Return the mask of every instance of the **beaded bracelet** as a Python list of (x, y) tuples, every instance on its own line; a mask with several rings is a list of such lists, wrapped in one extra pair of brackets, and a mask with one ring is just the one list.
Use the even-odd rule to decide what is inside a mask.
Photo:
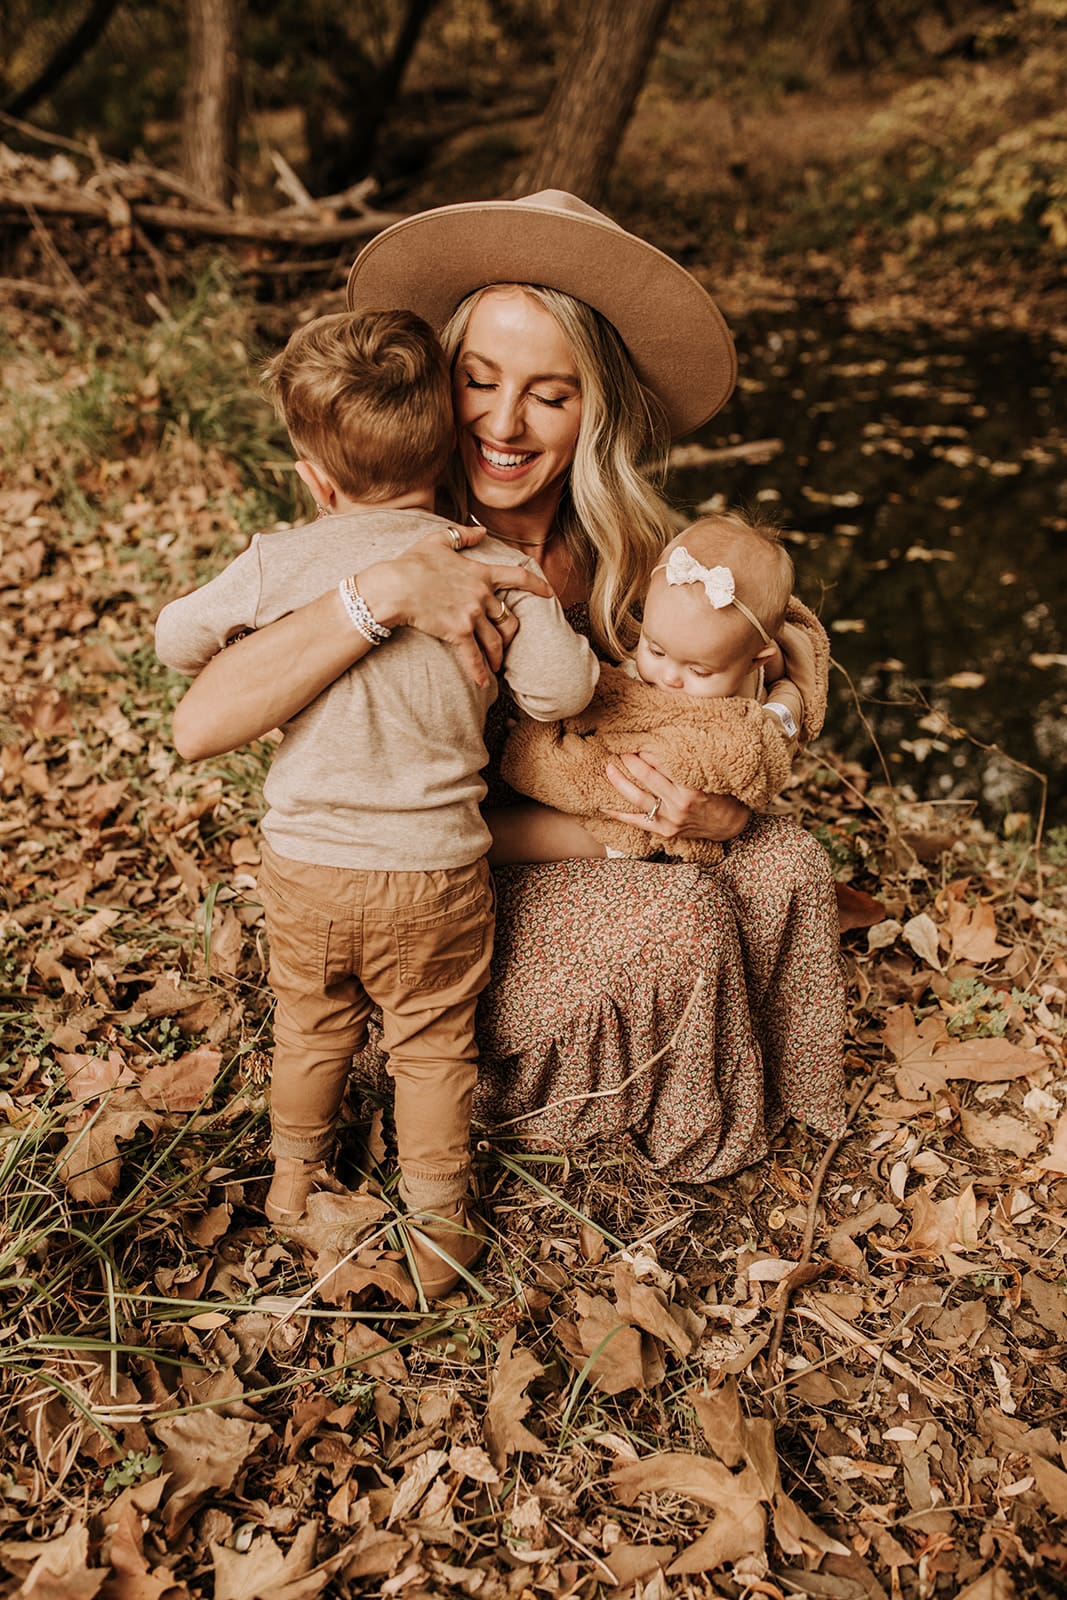
[(358, 632), (373, 646), (377, 646), (390, 637), (392, 630), (379, 624), (374, 617), (368, 605), (359, 592), (355, 576), (350, 576), (339, 583), (339, 593), (349, 619)]

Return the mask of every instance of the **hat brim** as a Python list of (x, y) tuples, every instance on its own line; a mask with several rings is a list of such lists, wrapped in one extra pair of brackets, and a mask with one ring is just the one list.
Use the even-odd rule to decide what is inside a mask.
[(351, 309), (409, 309), (440, 331), (464, 296), (493, 283), (529, 283), (557, 289), (589, 304), (612, 323), (624, 341), (640, 378), (664, 406), (673, 437), (689, 433), (713, 416), (727, 401), (736, 382), (737, 362), (732, 337), (714, 301), (688, 271), (659, 250), (595, 213), (588, 215), (519, 200), (464, 203), (438, 208), (402, 220), (373, 238), (356, 259), (349, 274), (347, 294)]

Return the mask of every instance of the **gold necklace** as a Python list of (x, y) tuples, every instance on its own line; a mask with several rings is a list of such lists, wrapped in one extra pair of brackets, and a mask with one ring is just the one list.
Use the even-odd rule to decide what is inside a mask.
[[(553, 530), (542, 540), (525, 541), (493, 532), (492, 536), (502, 542), (522, 548), (546, 549), (557, 536), (557, 530)], [(470, 525), (485, 529), (485, 525), (472, 515), (468, 518)]]

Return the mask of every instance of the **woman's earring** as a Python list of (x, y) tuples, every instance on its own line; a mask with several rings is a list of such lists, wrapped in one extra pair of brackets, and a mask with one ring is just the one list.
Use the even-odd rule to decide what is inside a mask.
[(325, 505), (317, 502), (316, 516), (316, 520), (324, 518), (330, 515)]

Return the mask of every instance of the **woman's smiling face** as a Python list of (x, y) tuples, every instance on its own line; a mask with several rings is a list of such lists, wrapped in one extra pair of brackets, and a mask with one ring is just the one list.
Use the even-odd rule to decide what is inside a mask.
[(508, 286), (486, 290), (474, 306), (454, 364), (454, 398), (460, 453), (471, 494), (472, 507), (491, 530), (518, 538), (521, 531), (543, 536), (549, 531), (575, 452), (582, 410), (580, 384), (571, 347), (554, 317), (521, 288)]

